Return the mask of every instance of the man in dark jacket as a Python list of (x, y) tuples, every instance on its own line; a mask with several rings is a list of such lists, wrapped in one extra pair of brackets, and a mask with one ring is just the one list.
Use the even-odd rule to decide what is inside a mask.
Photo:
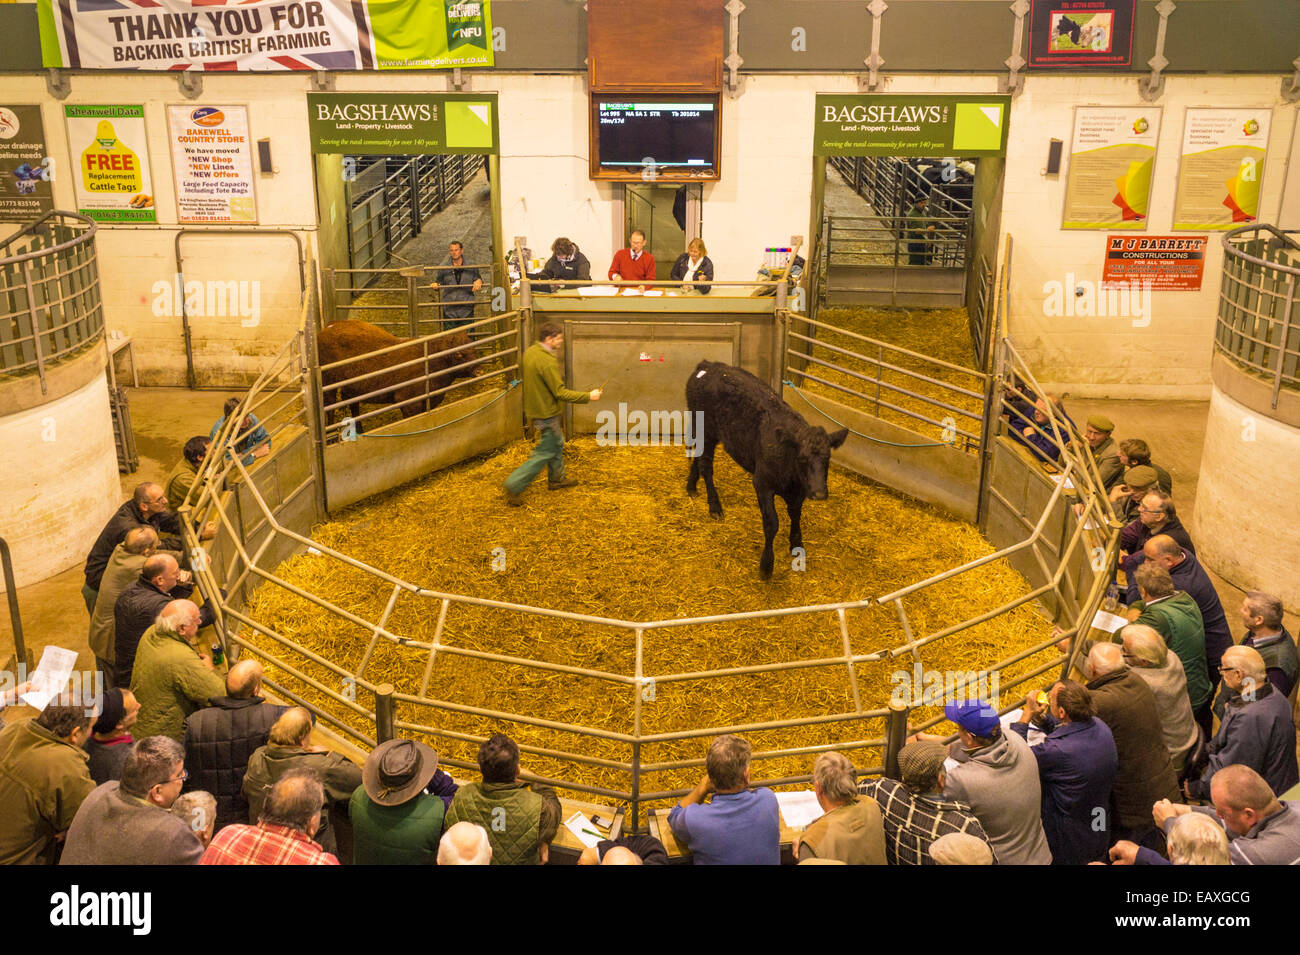
[(1112, 732), (1097, 716), (1090, 692), (1080, 684), (1069, 680), (1057, 682), (1051, 689), (1047, 708), (1037, 703), (1037, 692), (1030, 692), (1019, 720), (1011, 724), (1011, 729), (1027, 738), (1030, 720), (1049, 733), (1045, 739), (1032, 749), (1037, 761), (1042, 790), (1042, 820), (1054, 865), (1082, 865), (1105, 860), (1109, 841), (1109, 808), (1118, 765), (1118, 756)]
[(475, 294), (482, 289), (483, 283), (479, 270), (468, 266), (464, 259), (462, 242), (452, 240), (449, 244), (449, 256), (436, 273), (436, 283), (441, 289), (441, 300), (444, 304), (442, 315), (444, 327), (451, 328), (467, 324), (474, 318)]
[(217, 801), (215, 832), (230, 824), (245, 823), (249, 820), (249, 804), (241, 788), (250, 757), (258, 749), (266, 745), (271, 727), (289, 707), (267, 704), (261, 695), (263, 668), (256, 660), (245, 660), (233, 665), (226, 678), (227, 696), (210, 698), (211, 705), (192, 714), (186, 719), (185, 760), (189, 775), (186, 791), (199, 790), (210, 792)]
[(141, 706), (129, 689), (112, 688), (103, 693), (100, 713), (92, 728), (92, 734), (83, 747), (88, 755), (88, 767), (91, 777), (97, 785), (121, 779), (123, 765), (127, 761), (134, 739), (129, 730), (135, 725)]
[(1224, 685), (1231, 695), (1218, 731), (1208, 745), (1209, 762), (1200, 779), (1186, 781), (1185, 790), (1189, 798), (1209, 799), (1211, 778), (1222, 768), (1235, 764), (1247, 766), (1262, 776), (1275, 793), (1284, 793), (1300, 781), (1296, 752), (1296, 734), (1290, 702), (1267, 679), (1266, 665), (1260, 653), (1251, 647), (1233, 646), (1224, 653), (1222, 663)]
[[(114, 607), (114, 686), (130, 687), (137, 649), (142, 635), (151, 626), (167, 604), (174, 600), (189, 599), (194, 590), (191, 573), (180, 570), (177, 560), (169, 554), (156, 554), (145, 562), (138, 580), (121, 593)], [(205, 604), (200, 610), (200, 628), (210, 625), (215, 618), (211, 605)]]
[(1179, 795), (1176, 774), (1163, 740), (1158, 706), (1150, 687), (1124, 663), (1121, 646), (1113, 643), (1098, 643), (1089, 653), (1085, 667), (1096, 714), (1111, 730), (1118, 756), (1118, 765), (1113, 790), (1114, 817), (1112, 821), (1112, 838), (1125, 838), (1141, 845), (1158, 835), (1151, 818), (1151, 807), (1160, 799), (1177, 799)]
[[(1253, 590), (1246, 595), (1239, 611), (1246, 633), (1239, 645), (1256, 649), (1266, 664), (1268, 681), (1284, 696), (1290, 697), (1300, 673), (1300, 659), (1294, 638), (1283, 625), (1283, 603), (1277, 596)], [(1214, 715), (1222, 719), (1228, 695), (1226, 688), (1221, 686), (1213, 705)]]
[(98, 536), (86, 560), (82, 593), (89, 611), (93, 613), (95, 601), (104, 571), (116, 546), (123, 542), (128, 531), (141, 526), (151, 526), (158, 534), (160, 547), (165, 550), (183, 551), (178, 515), (168, 510), (168, 501), (161, 485), (146, 482), (137, 486), (131, 499), (125, 502), (113, 515)]
[[(1189, 594), (1200, 609), (1205, 632), (1206, 659), (1212, 688), (1219, 682), (1219, 665), (1224, 651), (1233, 645), (1232, 635), (1221, 603), (1213, 584), (1195, 556), (1165, 534), (1159, 534), (1150, 538), (1143, 547), (1144, 557), (1164, 567), (1169, 573), (1176, 588)], [(1128, 604), (1133, 604), (1139, 597), (1135, 576), (1129, 575)]]
[(1194, 554), (1195, 548), (1189, 534), (1177, 516), (1176, 508), (1171, 496), (1156, 487), (1147, 493), (1139, 504), (1138, 517), (1121, 530), (1121, 550), (1127, 555), (1120, 565), (1126, 574), (1131, 573), (1144, 558), (1142, 551), (1145, 544), (1151, 537), (1162, 534), (1172, 537), (1185, 550)]
[[(552, 244), (552, 255), (546, 262), (540, 272), (530, 275), (530, 279), (550, 279), (566, 281), (591, 281), (591, 269), (589, 261), (576, 244), (566, 237), (559, 237)], [(531, 289), (535, 292), (548, 293), (554, 291), (563, 291), (573, 286), (562, 286), (554, 287), (548, 284), (534, 284)]]

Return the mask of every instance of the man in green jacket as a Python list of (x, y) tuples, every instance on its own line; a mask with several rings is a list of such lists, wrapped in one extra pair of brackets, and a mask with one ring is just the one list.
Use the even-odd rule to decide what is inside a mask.
[(1163, 637), (1167, 646), (1177, 654), (1184, 666), (1189, 700), (1194, 714), (1199, 716), (1210, 703), (1212, 690), (1206, 658), (1203, 618), (1195, 601), (1187, 592), (1176, 591), (1168, 571), (1151, 560), (1138, 565), (1135, 576), (1142, 601), (1134, 607), (1140, 611), (1134, 622), (1152, 627)]
[(478, 761), (483, 778), (481, 783), (467, 783), (460, 786), (455, 795), (445, 821), (447, 830), (462, 820), (481, 826), (487, 833), (492, 849), (491, 865), (539, 865), (548, 862), (549, 844), (558, 832), (562, 810), (554, 790), (547, 786), (529, 784), (518, 779), (519, 748), (511, 739), (503, 734), (495, 734), (480, 746)]
[(192, 601), (182, 599), (171, 601), (141, 638), (133, 668), (130, 688), (141, 707), (134, 734), (138, 740), (154, 735), (163, 735), (183, 743), (185, 735), (185, 721), (195, 711), (209, 705), (210, 698), (225, 696), (225, 681), (215, 670), (210, 656), (201, 653), (193, 647), (200, 625), (200, 610)]
[(350, 800), (349, 811), (353, 831), (354, 865), (433, 865), (437, 857), (446, 809), (458, 787), (449, 775), (438, 769), (438, 754), (428, 745), (411, 740), (395, 739), (380, 743), (368, 756), (362, 771), (362, 786), (356, 788)]
[(599, 399), (603, 391), (598, 388), (586, 393), (565, 388), (556, 355), (563, 342), (563, 329), (559, 324), (547, 322), (539, 329), (539, 339), (524, 354), (522, 364), (523, 404), (525, 416), (531, 421), (539, 437), (538, 443), (531, 457), (507, 478), (504, 484), (508, 503), (517, 506), (522, 504), (521, 494), (545, 467), (548, 472), (548, 489), (555, 490), (576, 485), (578, 481), (565, 478), (563, 458), (564, 439), (560, 426), (560, 401), (583, 403)]
[(93, 708), (71, 698), (55, 699), (37, 717), (5, 727), (0, 733), (0, 865), (29, 864), (55, 864), (58, 844), (68, 831), (81, 804), (95, 788), (82, 745), (90, 731)]
[(292, 707), (285, 711), (271, 728), (267, 745), (259, 748), (250, 757), (244, 778), (243, 791), (249, 802), (249, 822), (255, 825), (261, 817), (273, 787), (292, 770), (306, 769), (315, 772), (323, 785), (326, 798), (315, 840), (326, 853), (337, 853), (337, 838), (330, 818), (332, 809), (337, 808), (345, 812), (351, 798), (363, 781), (362, 768), (344, 756), (308, 742), (313, 726), (311, 713), (303, 707)]

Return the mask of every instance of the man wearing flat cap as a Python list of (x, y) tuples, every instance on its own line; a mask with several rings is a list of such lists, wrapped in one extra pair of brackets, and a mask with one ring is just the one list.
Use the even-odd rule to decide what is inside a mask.
[(362, 785), (353, 794), (349, 807), (354, 839), (354, 865), (435, 865), (447, 809), (458, 787), (448, 774), (438, 769), (438, 754), (429, 746), (412, 740), (396, 739), (379, 744), (368, 756), (362, 772)]
[(928, 851), (936, 841), (950, 834), (965, 834), (987, 845), (989, 841), (984, 829), (967, 804), (945, 797), (944, 790), (946, 779), (944, 764), (949, 750), (937, 741), (925, 740), (908, 743), (899, 753), (900, 781), (884, 777), (860, 783), (859, 792), (879, 803), (885, 834), (886, 857), (889, 865), (931, 865), (937, 862)]
[(1025, 739), (1014, 733), (1003, 732), (997, 712), (989, 702), (978, 700), (961, 700), (946, 704), (944, 710), (946, 717), (957, 725), (957, 739), (948, 753), (958, 763), (947, 772), (944, 795), (968, 804), (985, 829), (1000, 864), (1047, 865), (1053, 861), (1041, 819), (1041, 789), (1037, 763)]
[(1139, 518), (1142, 499), (1151, 491), (1157, 489), (1158, 479), (1157, 473), (1151, 466), (1139, 465), (1127, 469), (1124, 473), (1122, 483), (1118, 484), (1112, 489), (1110, 497), (1114, 505), (1117, 519), (1126, 525)]
[(1087, 418), (1084, 437), (1096, 464), (1104, 488), (1109, 492), (1119, 480), (1123, 471), (1123, 466), (1120, 460), (1118, 446), (1112, 436), (1114, 424), (1106, 415), (1096, 414)]

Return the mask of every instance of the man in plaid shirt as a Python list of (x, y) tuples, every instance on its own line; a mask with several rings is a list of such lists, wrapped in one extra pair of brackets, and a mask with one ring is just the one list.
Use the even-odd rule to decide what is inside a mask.
[(258, 825), (229, 825), (216, 835), (200, 860), (201, 865), (339, 865), (338, 858), (322, 850), (312, 838), (319, 829), (325, 798), (324, 788), (318, 774), (309, 768), (288, 771), (272, 788), (264, 806)]
[(948, 749), (937, 742), (919, 741), (907, 744), (899, 753), (899, 766), (902, 782), (882, 777), (862, 783), (858, 791), (875, 800), (880, 805), (886, 840), (886, 857), (889, 865), (930, 865), (935, 863), (929, 852), (930, 846), (941, 837), (953, 833), (964, 833), (989, 844), (988, 836), (968, 805), (944, 797), (945, 780), (944, 763)]

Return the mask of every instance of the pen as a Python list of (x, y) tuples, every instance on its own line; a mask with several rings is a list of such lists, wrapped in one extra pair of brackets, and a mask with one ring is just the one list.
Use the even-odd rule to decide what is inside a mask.
[(585, 834), (587, 834), (601, 838), (601, 834), (589, 829), (583, 828), (581, 831)]

